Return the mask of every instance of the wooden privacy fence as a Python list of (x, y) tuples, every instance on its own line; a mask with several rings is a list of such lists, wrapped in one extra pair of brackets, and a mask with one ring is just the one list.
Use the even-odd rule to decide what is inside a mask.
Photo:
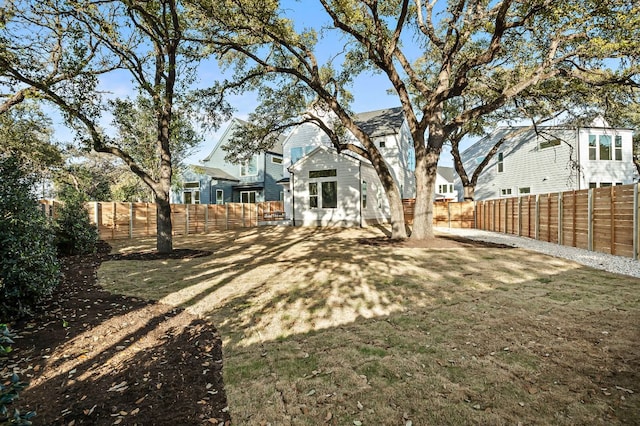
[[(475, 214), (474, 209), (475, 203), (471, 201), (467, 202), (434, 202), (433, 222), (434, 226), (455, 228), (475, 228)], [(403, 199), (403, 205), (405, 221), (409, 225), (413, 223), (414, 213), (415, 199)]]
[(639, 213), (638, 200), (639, 188), (638, 184), (589, 189), (575, 191), (482, 201), (476, 202), (476, 228), (484, 230), (507, 233), (584, 249), (617, 255), (638, 258), (638, 225)]
[[(205, 233), (217, 230), (225, 230), (258, 226), (258, 222), (284, 219), (284, 207), (282, 202), (278, 201), (256, 203), (228, 203), (223, 205), (203, 204), (171, 204), (171, 214), (173, 235), (183, 235)], [(157, 215), (155, 203), (94, 202), (90, 202), (86, 204), (91, 222), (97, 226), (101, 238), (106, 240), (156, 236), (156, 221)], [(58, 202), (42, 201), (43, 209), (47, 215), (55, 217)]]

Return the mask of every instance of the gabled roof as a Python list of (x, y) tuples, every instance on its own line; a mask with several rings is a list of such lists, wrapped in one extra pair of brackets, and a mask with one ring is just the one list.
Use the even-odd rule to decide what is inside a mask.
[(355, 121), (357, 125), (371, 137), (381, 136), (389, 134), (397, 133), (404, 121), (405, 117), (401, 107), (397, 107), (391, 108), (360, 113), (355, 116)]
[[(233, 116), (227, 127), (218, 140), (213, 148), (207, 156), (201, 161), (206, 162), (210, 160), (214, 153), (229, 141), (233, 135), (236, 129), (244, 125), (248, 124), (248, 122)], [(284, 142), (285, 137), (281, 135), (278, 140), (275, 144), (271, 149), (267, 150), (267, 152), (278, 155), (282, 156), (283, 152), (282, 145), (283, 140)]]
[(195, 172), (206, 175), (216, 180), (235, 182), (239, 182), (240, 180), (232, 175), (218, 168), (201, 166), (199, 165), (189, 165)]
[(450, 167), (438, 166), (437, 169), (437, 173), (449, 182), (454, 182), (455, 176), (454, 168)]
[(315, 156), (322, 152), (323, 153), (329, 153), (336, 156), (339, 156), (340, 159), (345, 159), (352, 162), (366, 165), (367, 164), (351, 155), (345, 152), (338, 154), (336, 150), (332, 148), (325, 146), (318, 146), (310, 152), (302, 157), (295, 163), (289, 167), (289, 171), (300, 169), (304, 163), (305, 163)]

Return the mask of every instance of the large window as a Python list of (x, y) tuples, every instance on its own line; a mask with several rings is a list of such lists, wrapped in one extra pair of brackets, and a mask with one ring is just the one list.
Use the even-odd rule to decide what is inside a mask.
[(498, 159), (497, 168), (499, 173), (502, 173), (504, 170), (504, 157), (502, 152), (501, 152), (499, 153), (498, 154)]
[(589, 160), (594, 160), (609, 161), (611, 160), (622, 161), (622, 140), (621, 136), (617, 135), (613, 139), (611, 135), (589, 135)]
[(184, 204), (200, 204), (200, 182), (185, 182), (183, 186), (184, 191), (183, 192), (183, 200)]
[(257, 174), (257, 166), (258, 160), (257, 155), (253, 155), (250, 159), (242, 164), (240, 168), (240, 176), (253, 176)]
[(240, 194), (240, 199), (241, 203), (256, 203), (256, 191), (241, 191)]
[(309, 182), (309, 204), (310, 208), (337, 208), (337, 181), (328, 181), (324, 182)]

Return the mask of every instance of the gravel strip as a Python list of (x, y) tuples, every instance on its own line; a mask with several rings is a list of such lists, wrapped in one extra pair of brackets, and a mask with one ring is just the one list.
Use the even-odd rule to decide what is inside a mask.
[(546, 242), (508, 234), (471, 229), (445, 228), (440, 227), (435, 229), (443, 233), (447, 233), (475, 240), (507, 245), (509, 246), (521, 248), (571, 260), (586, 266), (610, 272), (633, 276), (640, 277), (640, 262), (631, 258), (590, 251), (583, 249)]

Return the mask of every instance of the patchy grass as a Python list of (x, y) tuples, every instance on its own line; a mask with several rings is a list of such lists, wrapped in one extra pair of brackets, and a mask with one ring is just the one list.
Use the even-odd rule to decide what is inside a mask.
[[(264, 228), (174, 239), (174, 246), (214, 251), (210, 257), (170, 261), (113, 261), (102, 264), (98, 280), (111, 291), (161, 300), (168, 304), (184, 306), (217, 324), (224, 341), (224, 378), (232, 417), (237, 424), (354, 424), (398, 425), (410, 420), (415, 424), (574, 424), (617, 423), (640, 424), (640, 332), (640, 280), (586, 268), (569, 261), (513, 248), (471, 247), (442, 242), (443, 247), (427, 248), (358, 244), (359, 238), (375, 236), (374, 231), (296, 228)], [(114, 243), (114, 250), (122, 253), (152, 248), (156, 240), (138, 240)]]

